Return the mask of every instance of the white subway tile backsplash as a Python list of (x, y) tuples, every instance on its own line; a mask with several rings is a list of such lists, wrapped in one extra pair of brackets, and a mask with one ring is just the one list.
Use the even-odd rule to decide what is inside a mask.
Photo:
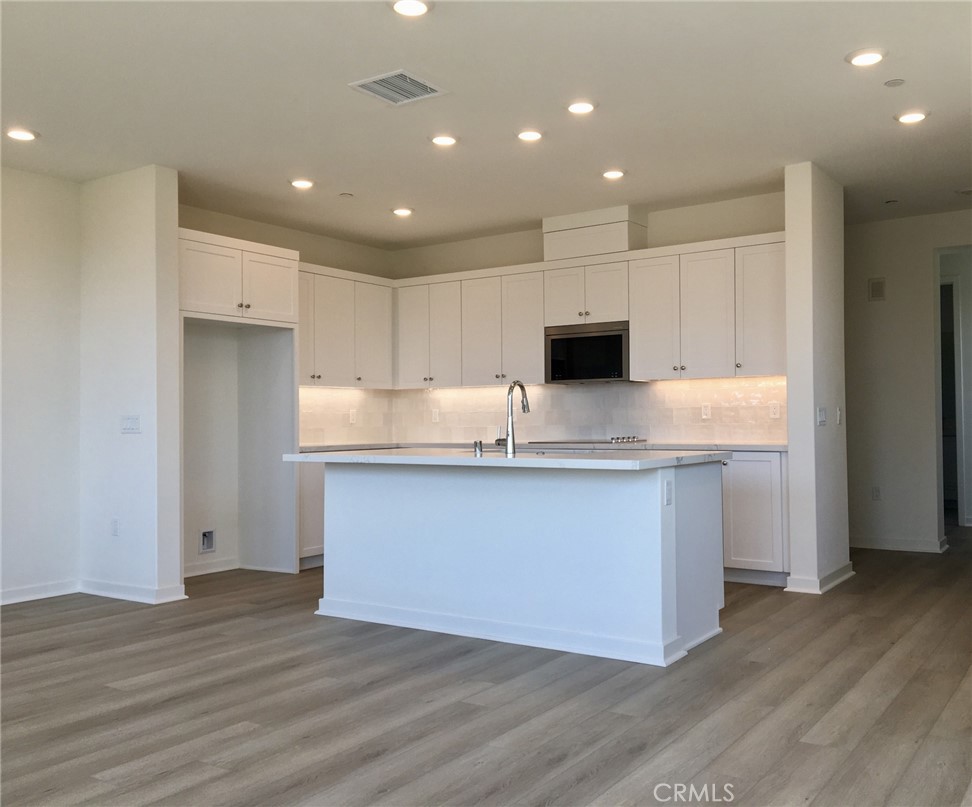
[[(638, 435), (656, 443), (782, 443), (786, 441), (786, 377), (746, 378), (568, 386), (546, 385), (527, 386), (532, 413), (521, 414), (517, 397), (516, 414), (519, 441)], [(504, 387), (423, 390), (377, 391), (304, 387), (300, 388), (300, 440), (302, 445), (386, 442), (466, 442), (495, 439), (497, 426), (505, 429), (506, 396)], [(770, 418), (771, 402), (780, 403), (780, 418)], [(709, 404), (712, 417), (702, 420), (702, 404)], [(439, 423), (432, 423), (431, 409), (439, 409)], [(350, 409), (356, 410), (356, 424), (349, 423)]]

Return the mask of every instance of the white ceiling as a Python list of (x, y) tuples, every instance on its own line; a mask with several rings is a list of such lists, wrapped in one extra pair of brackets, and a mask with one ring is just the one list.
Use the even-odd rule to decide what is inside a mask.
[[(424, 18), (401, 18), (384, 2), (4, 2), (2, 16), (2, 126), (24, 125), (42, 134), (33, 145), (3, 141), (3, 164), (81, 181), (153, 163), (178, 169), (183, 204), (387, 248), (398, 248), (539, 226), (542, 217), (629, 203), (659, 209), (782, 189), (783, 166), (811, 159), (846, 187), (847, 221), (865, 221), (970, 207), (970, 198), (955, 192), (972, 187), (972, 3), (902, 2), (438, 2)], [(403, 68), (448, 91), (444, 96), (394, 107), (351, 90), (347, 83)], [(887, 49), (886, 61), (866, 70), (848, 66), (843, 56), (864, 46)], [(891, 117), (913, 107), (932, 111), (924, 123), (906, 128)], [(565, 105), (580, 97), (599, 104), (587, 118), (572, 117)], [(444, 130), (461, 138), (450, 151), (434, 147), (428, 138)], [(540, 143), (524, 144), (514, 135), (529, 126), (546, 133)], [(299, 175), (315, 179), (316, 188), (299, 194), (288, 182)], [(601, 171), (618, 165), (629, 174), (616, 184), (601, 179)], [(402, 221), (389, 212), (402, 204), (416, 210)], [(894, 90), (883, 86), (892, 77), (907, 82)]]

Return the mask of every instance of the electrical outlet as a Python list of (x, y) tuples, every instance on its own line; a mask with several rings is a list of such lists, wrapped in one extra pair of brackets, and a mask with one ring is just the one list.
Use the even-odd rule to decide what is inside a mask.
[(871, 499), (874, 501), (881, 501), (882, 497), (881, 492), (881, 488), (878, 486), (873, 486), (871, 490)]
[(827, 409), (824, 407), (818, 407), (816, 410), (816, 422), (817, 426), (825, 426), (827, 422)]
[(356, 409), (349, 409), (349, 423), (353, 425), (356, 423)]
[(772, 419), (780, 419), (781, 415), (781, 407), (779, 402), (774, 401), (769, 403), (769, 417)]
[(433, 408), (431, 411), (431, 419), (433, 423), (439, 423), (439, 409)]
[(711, 405), (707, 403), (701, 405), (701, 416), (703, 420), (711, 418)]
[(121, 434), (141, 434), (140, 420), (140, 416), (137, 415), (121, 416)]
[(120, 537), (120, 529), (119, 522), (118, 518), (112, 518), (110, 522), (110, 531), (112, 537)]
[(215, 538), (213, 530), (202, 531), (201, 535), (199, 553), (207, 553), (215, 551)]

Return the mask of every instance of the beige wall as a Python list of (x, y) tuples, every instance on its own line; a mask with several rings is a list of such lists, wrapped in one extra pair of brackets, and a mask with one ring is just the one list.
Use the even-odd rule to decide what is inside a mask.
[[(298, 250), (302, 262), (394, 279), (398, 279), (540, 262), (543, 258), (543, 234), (540, 226), (528, 230), (395, 250), (385, 250), (182, 205), (179, 209), (179, 226), (221, 235)], [(648, 226), (648, 246), (663, 246), (754, 234), (783, 231), (784, 227), (784, 193), (778, 192), (652, 212), (638, 211), (638, 218)]]
[(76, 183), (5, 168), (2, 173), (2, 361), (2, 506), (2, 596), (4, 603), (60, 594), (77, 590), (79, 554), (79, 422), (78, 411), (80, 372), (80, 187)]
[[(937, 428), (936, 333), (938, 326), (938, 286), (935, 263), (935, 248), (972, 244), (972, 210), (848, 226), (846, 230), (846, 259), (845, 286), (850, 524), (851, 545), (929, 551), (938, 551), (943, 532), (938, 491), (940, 471)], [(874, 277), (886, 278), (886, 301), (867, 302), (867, 279)], [(881, 500), (872, 500), (873, 487), (881, 488)]]

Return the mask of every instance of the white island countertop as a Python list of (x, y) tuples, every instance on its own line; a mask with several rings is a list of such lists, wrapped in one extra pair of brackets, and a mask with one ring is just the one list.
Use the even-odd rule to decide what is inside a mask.
[(467, 466), (479, 468), (530, 468), (638, 471), (713, 462), (732, 459), (729, 451), (641, 450), (575, 450), (569, 451), (540, 449), (535, 446), (519, 448), (514, 458), (507, 458), (503, 450), (488, 445), (481, 456), (475, 456), (473, 449), (443, 448), (380, 448), (293, 454), (284, 455), (284, 461), (359, 464), (445, 466)]

